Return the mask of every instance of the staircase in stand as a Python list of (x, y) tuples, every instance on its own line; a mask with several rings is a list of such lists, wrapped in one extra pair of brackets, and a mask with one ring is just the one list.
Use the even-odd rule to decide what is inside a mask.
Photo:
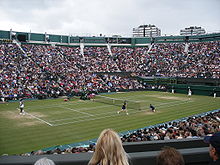
[(107, 47), (109, 52), (112, 57), (112, 55), (111, 46), (108, 42)]

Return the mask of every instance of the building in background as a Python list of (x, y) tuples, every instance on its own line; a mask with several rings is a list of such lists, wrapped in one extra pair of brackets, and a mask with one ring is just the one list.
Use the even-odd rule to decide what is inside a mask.
[(148, 24), (150, 25), (140, 25), (139, 27), (135, 28), (133, 28), (133, 37), (152, 37), (161, 36), (161, 30), (157, 27), (154, 25)]
[(206, 32), (204, 28), (199, 27), (195, 26), (191, 26), (191, 27), (183, 29), (184, 30), (180, 30), (180, 35), (188, 36), (191, 35), (199, 35), (207, 33)]

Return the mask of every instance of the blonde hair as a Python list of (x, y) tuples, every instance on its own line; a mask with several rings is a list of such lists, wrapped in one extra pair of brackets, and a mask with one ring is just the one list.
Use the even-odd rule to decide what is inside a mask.
[(89, 165), (95, 165), (99, 164), (104, 165), (129, 165), (127, 155), (123, 148), (121, 140), (119, 136), (114, 130), (110, 129), (106, 129), (102, 131), (97, 141), (97, 142), (94, 154), (89, 163)]
[(55, 163), (51, 160), (45, 157), (42, 158), (37, 161), (36, 161), (34, 165), (55, 165)]

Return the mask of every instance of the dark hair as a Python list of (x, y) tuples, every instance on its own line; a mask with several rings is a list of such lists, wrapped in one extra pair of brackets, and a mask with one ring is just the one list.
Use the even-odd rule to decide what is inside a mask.
[(157, 161), (156, 165), (183, 165), (185, 164), (184, 161), (183, 157), (180, 152), (176, 150), (177, 149), (171, 147), (165, 146), (157, 157), (156, 161)]

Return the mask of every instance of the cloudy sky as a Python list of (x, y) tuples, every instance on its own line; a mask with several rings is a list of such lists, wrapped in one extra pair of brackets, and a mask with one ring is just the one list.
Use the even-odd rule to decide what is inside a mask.
[(207, 32), (220, 32), (220, 0), (0, 0), (0, 30), (10, 30), (11, 28), (15, 31), (33, 32), (53, 34), (78, 35), (97, 35), (102, 34), (108, 36), (114, 35), (131, 36), (132, 32), (132, 28), (137, 27), (142, 24), (154, 24), (161, 29), (163, 35), (174, 35), (179, 34), (180, 29), (191, 26), (200, 26), (206, 29)]

